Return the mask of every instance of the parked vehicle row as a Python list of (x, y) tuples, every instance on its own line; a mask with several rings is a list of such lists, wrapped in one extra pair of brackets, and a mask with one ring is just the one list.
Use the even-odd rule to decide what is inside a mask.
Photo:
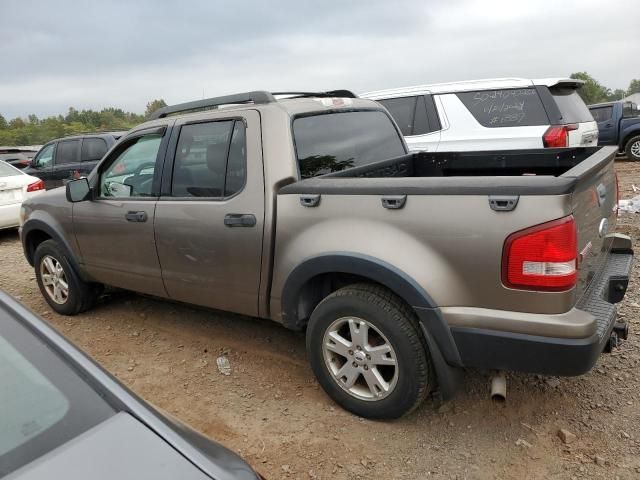
[(394, 117), (412, 151), (457, 151), (504, 150), (590, 146), (596, 146), (598, 138), (598, 128), (584, 102), (577, 93), (583, 81), (565, 78), (530, 79), (514, 78), (503, 78), (416, 86), (365, 93), (361, 97), (376, 100), (384, 105)]
[[(602, 351), (626, 334), (626, 324), (616, 323), (616, 304), (625, 294), (633, 256), (629, 237), (613, 233), (618, 209), (613, 147), (557, 148), (471, 152), (409, 152), (401, 131), (383, 106), (345, 91), (298, 94), (278, 101), (273, 94), (259, 91), (187, 103), (158, 110), (152, 119), (128, 132), (88, 175), (23, 203), (21, 241), (44, 298), (57, 313), (72, 315), (91, 308), (104, 284), (202, 306), (273, 320), (293, 330), (305, 330), (309, 360), (320, 385), (340, 406), (368, 418), (395, 418), (415, 409), (430, 391), (449, 399), (457, 388), (461, 368), (472, 367), (574, 376), (589, 371)], [(571, 132), (591, 136), (590, 126), (581, 125)], [(545, 89), (532, 88), (542, 98), (556, 83)], [(541, 135), (548, 125), (535, 125)], [(573, 101), (573, 90), (562, 99)]]
[(640, 160), (640, 112), (637, 104), (629, 101), (619, 101), (590, 105), (589, 110), (597, 123), (599, 130), (599, 145), (614, 145), (618, 147), (620, 153), (625, 153), (628, 159), (636, 161)]

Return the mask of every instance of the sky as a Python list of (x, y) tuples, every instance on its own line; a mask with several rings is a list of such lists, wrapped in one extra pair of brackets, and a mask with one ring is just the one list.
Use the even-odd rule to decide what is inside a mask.
[(575, 71), (586, 71), (609, 88), (626, 88), (632, 78), (640, 78), (640, 3), (636, 0), (413, 0), (344, 0), (340, 1), (218, 0), (54, 1), (0, 0), (0, 111), (7, 119), (34, 113), (40, 117), (66, 113), (71, 105), (77, 109), (115, 107), (142, 114), (147, 102), (160, 97), (170, 104), (250, 90), (284, 91), (349, 89), (357, 93), (371, 90), (450, 81), (513, 76), (529, 78), (566, 76)]

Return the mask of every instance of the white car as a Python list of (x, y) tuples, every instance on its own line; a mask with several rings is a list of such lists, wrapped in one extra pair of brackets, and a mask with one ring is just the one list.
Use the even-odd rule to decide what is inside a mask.
[(39, 178), (25, 174), (20, 170), (4, 162), (0, 161), (0, 229), (19, 227), (20, 219), (20, 208), (23, 201), (36, 195), (42, 194), (45, 190), (44, 182)]
[(534, 80), (517, 78), (503, 78), (417, 86), (365, 93), (360, 97), (376, 100), (385, 106), (395, 119), (411, 150), (416, 151), (464, 151), (525, 149), (588, 146), (596, 146), (598, 139), (598, 126), (577, 91), (582, 85), (583, 81), (566, 78), (551, 78)]

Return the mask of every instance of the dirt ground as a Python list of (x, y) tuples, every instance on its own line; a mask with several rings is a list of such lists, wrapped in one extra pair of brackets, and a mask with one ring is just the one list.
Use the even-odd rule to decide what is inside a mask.
[[(619, 315), (632, 324), (630, 338), (611, 354), (602, 356), (592, 373), (576, 378), (549, 378), (511, 373), (508, 378), (508, 398), (505, 405), (493, 405), (489, 398), (489, 375), (485, 372), (467, 372), (464, 387), (456, 399), (441, 407), (429, 399), (412, 415), (395, 422), (372, 422), (353, 416), (334, 404), (320, 389), (307, 364), (303, 337), (270, 322), (207, 311), (127, 293), (113, 294), (93, 310), (77, 317), (62, 317), (51, 312), (38, 290), (32, 270), (24, 259), (16, 232), (0, 232), (0, 286), (43, 317), (141, 396), (168, 411), (205, 434), (239, 452), (268, 479), (416, 479), (433, 478), (488, 479), (640, 478), (640, 318), (640, 282), (635, 268), (627, 296), (620, 306)], [(618, 162), (622, 199), (634, 196), (631, 184), (640, 185), (640, 164)], [(617, 230), (634, 236), (636, 251), (640, 251), (640, 214), (622, 214)], [(215, 358), (226, 354), (233, 368), (230, 377), (219, 374)], [(567, 445), (557, 435), (562, 427), (577, 437)]]

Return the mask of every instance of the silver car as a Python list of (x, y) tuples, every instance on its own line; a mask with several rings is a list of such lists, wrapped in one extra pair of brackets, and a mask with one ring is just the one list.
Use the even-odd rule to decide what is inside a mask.
[(254, 480), (261, 478), (246, 462), (233, 452), (211, 441), (185, 426), (160, 414), (130, 391), (42, 321), (6, 294), (0, 291), (0, 478), (27, 480), (47, 479), (134, 479), (229, 480), (233, 479)]

